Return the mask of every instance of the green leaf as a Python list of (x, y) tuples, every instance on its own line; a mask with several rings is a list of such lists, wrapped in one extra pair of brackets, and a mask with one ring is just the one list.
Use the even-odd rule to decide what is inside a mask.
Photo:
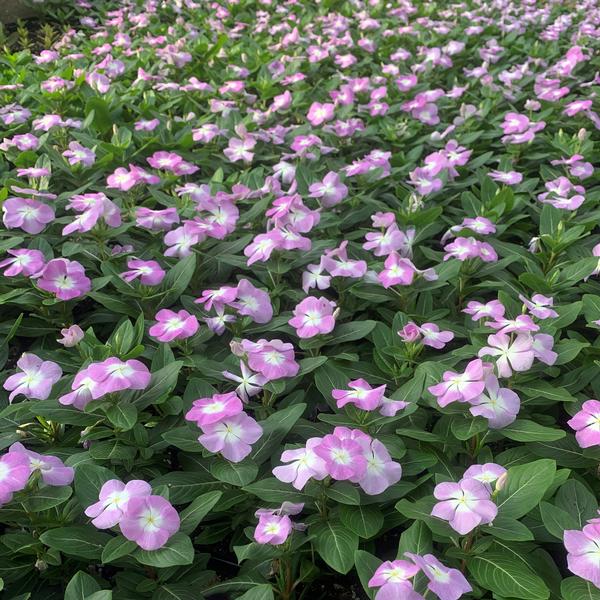
[(494, 520), (492, 524), (484, 526), (482, 530), (487, 533), (502, 540), (513, 541), (528, 541), (534, 539), (533, 533), (523, 524), (514, 518), (498, 515)]
[(51, 548), (58, 550), (68, 555), (86, 559), (99, 559), (103, 549), (111, 538), (108, 534), (98, 531), (91, 525), (89, 526), (76, 526), (57, 528), (47, 531), (40, 536), (40, 541)]
[(177, 383), (179, 373), (183, 365), (183, 361), (175, 361), (168, 364), (152, 374), (150, 382), (146, 389), (132, 394), (131, 400), (140, 411), (152, 404), (164, 396), (173, 391)]
[(71, 579), (68, 584), (65, 591), (64, 600), (88, 600), (92, 594), (100, 590), (100, 586), (93, 577), (82, 571), (78, 571)]
[(175, 533), (162, 548), (156, 550), (150, 551), (139, 549), (133, 553), (133, 557), (142, 564), (158, 568), (162, 568), (192, 564), (194, 557), (194, 550), (190, 537), (182, 533)]
[(333, 333), (334, 337), (328, 344), (330, 345), (334, 344), (336, 345), (347, 342), (363, 339), (375, 328), (377, 321), (371, 320), (364, 321), (354, 321), (350, 323), (344, 323), (335, 328)]
[(372, 599), (378, 591), (376, 589), (368, 587), (368, 583), (376, 570), (382, 563), (382, 561), (368, 552), (361, 550), (357, 550), (355, 553), (354, 560), (357, 572), (365, 593)]
[(161, 291), (165, 292), (157, 306), (157, 310), (170, 306), (177, 301), (186, 289), (194, 274), (196, 266), (196, 255), (192, 254), (180, 260), (172, 267), (168, 271), (161, 285)]
[(60, 487), (44, 487), (28, 495), (23, 503), (27, 511), (35, 513), (55, 507), (67, 501), (72, 496), (72, 488), (68, 486)]
[(108, 469), (94, 464), (81, 464), (75, 467), (74, 486), (76, 496), (82, 507), (86, 508), (90, 505), (98, 501), (100, 489), (105, 482), (112, 479), (116, 479), (116, 475)]
[(401, 534), (398, 548), (397, 559), (403, 559), (406, 552), (422, 555), (429, 553), (433, 550), (432, 535), (430, 530), (423, 521), (415, 521)]
[(555, 499), (555, 505), (560, 508), (573, 517), (574, 521), (576, 525), (575, 529), (582, 529), (588, 520), (597, 516), (598, 504), (594, 495), (589, 491), (587, 487), (577, 480), (571, 479), (563, 484), (557, 492)]
[(341, 523), (330, 518), (327, 522), (319, 522), (309, 528), (310, 534), (314, 536), (313, 544), (315, 549), (323, 559), (331, 568), (340, 573), (345, 574), (351, 570), (354, 564), (354, 555), (358, 547), (359, 539), (357, 535), (348, 529)]
[(217, 503), (220, 499), (222, 495), (222, 491), (212, 491), (195, 498), (190, 505), (180, 512), (180, 532), (190, 535), (198, 525)]
[(305, 494), (294, 491), (289, 484), (284, 483), (273, 477), (260, 480), (242, 488), (243, 490), (256, 496), (264, 501), (274, 503), (280, 503), (285, 501), (296, 502), (306, 502), (308, 498)]
[(496, 500), (500, 516), (517, 519), (521, 517), (537, 506), (547, 490), (552, 483), (556, 469), (556, 463), (552, 460), (542, 459), (534, 462), (509, 468), (505, 485), (500, 491)]
[(269, 416), (266, 420), (260, 422), (263, 432), (262, 436), (253, 446), (251, 457), (254, 462), (259, 465), (271, 458), (274, 451), (279, 448), (281, 442), (301, 416), (306, 408), (306, 404), (299, 403), (278, 411)]
[(568, 577), (562, 581), (560, 589), (562, 598), (562, 600), (600, 600), (600, 590), (594, 586), (591, 582), (582, 579), (578, 577)]
[(127, 539), (120, 535), (119, 536), (111, 538), (111, 540), (107, 543), (102, 552), (101, 559), (102, 563), (107, 563), (131, 555), (138, 547), (136, 543)]
[(106, 410), (107, 417), (114, 426), (122, 431), (128, 431), (133, 428), (137, 421), (138, 413), (136, 408), (134, 405), (120, 401)]
[(582, 298), (583, 304), (583, 310), (586, 320), (590, 322), (600, 319), (600, 296), (596, 295), (589, 294), (585, 294)]
[(522, 419), (517, 419), (512, 423), (501, 429), (499, 431), (503, 436), (515, 441), (525, 442), (555, 441), (565, 437), (567, 433), (563, 430), (558, 428), (552, 428), (543, 426), (533, 421)]
[(240, 596), (239, 595), (238, 600), (274, 600), (274, 595), (272, 586), (269, 584), (260, 584), (249, 590)]
[(359, 492), (356, 486), (348, 482), (340, 481), (326, 488), (326, 495), (337, 502), (344, 505), (351, 505), (355, 506), (359, 505), (361, 501)]
[(543, 523), (549, 533), (562, 541), (563, 537), (564, 531), (568, 529), (578, 529), (579, 525), (576, 519), (565, 510), (547, 502), (542, 502), (540, 505), (540, 510)]
[(489, 429), (488, 423), (486, 419), (478, 417), (474, 418), (461, 418), (457, 416), (453, 418), (451, 425), (451, 432), (456, 438), (463, 441), (467, 440), (480, 433)]
[(546, 600), (549, 596), (549, 591), (542, 579), (536, 575), (520, 560), (512, 556), (492, 551), (488, 551), (467, 560), (467, 566), (469, 571), (473, 576), (478, 585), (485, 589), (505, 598), (513, 598), (523, 600)]
[(210, 465), (210, 471), (213, 476), (220, 481), (234, 486), (241, 487), (249, 484), (254, 481), (258, 473), (258, 465), (249, 459), (239, 463), (232, 463), (224, 459), (218, 458)]
[(372, 506), (357, 506), (341, 505), (339, 511), (339, 516), (342, 524), (362, 538), (370, 538), (377, 534), (383, 526), (384, 522), (384, 518), (383, 514), (379, 509)]

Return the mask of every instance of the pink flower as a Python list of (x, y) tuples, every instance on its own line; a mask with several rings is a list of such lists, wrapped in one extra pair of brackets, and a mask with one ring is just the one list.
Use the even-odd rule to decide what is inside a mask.
[(511, 337), (504, 333), (499, 333), (488, 336), (488, 346), (479, 349), (478, 356), (494, 356), (498, 357), (496, 361), (497, 372), (500, 377), (510, 377), (514, 371), (521, 372), (529, 370), (533, 364), (534, 354), (532, 347), (532, 337), (526, 334), (518, 334), (516, 338), (511, 342)]
[(349, 403), (355, 404), (358, 408), (369, 411), (379, 407), (385, 394), (386, 385), (382, 385), (376, 388), (372, 388), (370, 384), (365, 379), (358, 379), (347, 383), (350, 390), (332, 389), (332, 395), (336, 402), (337, 407), (341, 408)]
[(386, 256), (395, 251), (400, 251), (401, 256), (410, 256), (410, 252), (412, 244), (410, 239), (405, 232), (399, 230), (397, 225), (394, 221), (382, 232), (368, 232), (365, 237), (367, 241), (361, 246), (366, 250), (373, 250), (374, 256)]
[(57, 340), (57, 342), (68, 348), (76, 346), (84, 337), (84, 333), (82, 329), (77, 325), (73, 325), (68, 328), (61, 329), (60, 333), (63, 337)]
[(123, 535), (128, 539), (135, 542), (144, 550), (155, 550), (165, 545), (169, 538), (179, 530), (180, 520), (178, 513), (168, 501), (161, 496), (153, 495), (131, 497), (127, 504), (127, 509), (120, 522), (120, 528)]
[(19, 228), (28, 233), (33, 234), (37, 234), (44, 230), (45, 226), (53, 221), (55, 217), (54, 209), (35, 199), (13, 197), (5, 200), (2, 205), (3, 217), (3, 222), (7, 229)]
[(398, 334), (405, 343), (412, 343), (417, 341), (421, 339), (421, 331), (419, 327), (413, 322), (408, 322), (403, 328), (403, 329), (397, 332)]
[(136, 223), (139, 227), (143, 227), (153, 231), (169, 230), (175, 224), (180, 222), (179, 216), (176, 208), (168, 208), (160, 210), (153, 210), (143, 207), (136, 208), (135, 214), (136, 218)]
[(90, 379), (99, 384), (96, 390), (92, 388), (94, 399), (98, 398), (109, 393), (132, 389), (138, 390), (145, 389), (148, 385), (151, 379), (151, 375), (147, 367), (141, 362), (135, 359), (131, 359), (124, 362), (114, 356), (99, 363), (91, 363), (86, 370), (86, 374)]
[(73, 141), (69, 143), (69, 149), (62, 153), (71, 165), (81, 164), (86, 167), (90, 167), (94, 164), (96, 157), (94, 151), (83, 146), (79, 142)]
[(214, 423), (208, 423), (202, 427), (203, 434), (198, 439), (201, 445), (211, 452), (220, 452), (224, 457), (232, 462), (240, 462), (252, 451), (251, 444), (255, 443), (262, 435), (263, 431), (260, 425), (251, 417), (242, 412)]
[(492, 490), (491, 484), (497, 481), (501, 477), (507, 473), (506, 469), (500, 465), (493, 463), (486, 463), (482, 465), (478, 464), (472, 465), (464, 472), (463, 477), (464, 479), (473, 478), (487, 485), (490, 491)]
[(123, 167), (118, 167), (112, 174), (107, 177), (106, 184), (108, 188), (117, 189), (124, 191), (129, 191), (141, 181), (139, 177), (135, 171), (129, 170)]
[(257, 373), (253, 373), (246, 365), (243, 361), (240, 361), (240, 368), (242, 376), (238, 376), (228, 371), (223, 371), (223, 376), (228, 379), (240, 383), (236, 389), (236, 393), (244, 402), (248, 402), (250, 397), (253, 397), (261, 392), (267, 380), (263, 375)]
[(539, 327), (529, 315), (521, 314), (514, 319), (510, 319), (502, 317), (497, 318), (495, 321), (486, 322), (486, 326), (496, 329), (498, 334), (504, 334), (516, 332), (517, 333), (528, 333), (538, 331)]
[(491, 500), (491, 494), (489, 488), (478, 480), (472, 478), (463, 479), (458, 483), (447, 482), (436, 485), (433, 496), (440, 501), (433, 508), (431, 515), (447, 521), (451, 527), (460, 534), (464, 535), (475, 529), (478, 525), (491, 523), (497, 515), (498, 508)]
[(160, 284), (165, 276), (165, 272), (156, 261), (144, 261), (136, 259), (128, 259), (127, 265), (130, 270), (120, 274), (124, 281), (129, 282), (139, 277), (141, 284), (151, 286)]
[(501, 126), (503, 130), (504, 134), (524, 133), (529, 128), (530, 122), (529, 118), (527, 116), (518, 114), (519, 113), (508, 112), (504, 117), (504, 121)]
[(348, 189), (346, 185), (342, 183), (338, 174), (330, 170), (321, 182), (314, 183), (309, 186), (309, 196), (315, 198), (320, 198), (321, 205), (326, 208), (332, 207), (340, 203), (348, 194)]
[(29, 450), (18, 441), (10, 446), (9, 453), (18, 453), (26, 456), (29, 461), (29, 465), (32, 473), (39, 472), (43, 482), (49, 486), (62, 486), (71, 484), (74, 477), (74, 468), (65, 466), (62, 460), (55, 456), (45, 455)]
[(564, 530), (564, 544), (567, 551), (567, 560), (568, 568), (571, 572), (585, 580), (592, 582), (596, 588), (600, 588), (600, 566), (598, 560), (598, 556), (600, 553), (600, 524), (594, 523), (588, 523), (581, 531), (575, 530)]
[(498, 181), (506, 185), (517, 185), (521, 183), (523, 179), (523, 175), (515, 171), (506, 171), (493, 170), (488, 172), (488, 176), (495, 181)]
[(532, 349), (534, 353), (534, 358), (550, 366), (554, 365), (558, 357), (558, 354), (552, 350), (554, 343), (554, 337), (548, 334), (537, 334), (532, 336)]
[(474, 322), (484, 318), (490, 318), (494, 320), (497, 320), (503, 317), (505, 312), (505, 308), (499, 300), (494, 300), (484, 304), (476, 301), (471, 301), (467, 304), (467, 308), (462, 310), (467, 314), (471, 315)]
[(392, 251), (386, 259), (384, 265), (385, 269), (377, 276), (384, 288), (388, 288), (397, 285), (402, 285), (407, 286), (412, 284), (415, 275), (417, 271), (416, 268), (410, 259), (401, 257), (397, 252)]
[(544, 296), (540, 294), (534, 294), (531, 301), (522, 295), (519, 295), (519, 298), (527, 308), (531, 314), (542, 320), (549, 318), (553, 318), (558, 317), (558, 313), (551, 308), (553, 305), (553, 298)]
[(235, 392), (229, 392), (224, 394), (215, 394), (211, 397), (207, 397), (198, 399), (193, 402), (192, 407), (185, 415), (185, 419), (189, 421), (194, 422), (201, 428), (208, 424), (212, 424), (238, 414), (242, 412), (243, 406), (241, 401)]
[(165, 252), (165, 256), (176, 256), (181, 258), (192, 255), (191, 247), (199, 243), (201, 237), (194, 222), (188, 221), (182, 226), (170, 231), (165, 235), (164, 240), (165, 244), (170, 247)]
[(273, 309), (268, 292), (256, 288), (252, 283), (245, 279), (241, 279), (238, 284), (235, 295), (236, 301), (230, 301), (230, 306), (238, 311), (241, 316), (250, 316), (254, 322), (261, 324), (267, 323), (273, 318)]
[(426, 576), (429, 581), (427, 588), (439, 597), (440, 600), (457, 600), (464, 594), (471, 592), (472, 588), (462, 573), (457, 569), (448, 568), (439, 561), (436, 557), (431, 554), (427, 554), (422, 556), (410, 553), (405, 553)]
[(321, 444), (322, 439), (317, 437), (308, 439), (304, 448), (284, 451), (281, 456), (281, 461), (289, 464), (276, 467), (272, 471), (275, 477), (281, 481), (288, 483), (292, 483), (293, 487), (299, 490), (303, 489), (309, 479), (323, 480), (328, 474), (326, 463), (320, 456), (315, 453), (315, 448)]
[[(206, 310), (211, 310), (214, 306), (216, 310), (222, 309), (227, 305), (232, 303), (237, 298), (238, 292), (238, 288), (230, 286), (223, 286), (215, 290), (204, 290), (201, 295), (202, 296), (193, 302), (200, 304), (203, 304)], [(256, 289), (253, 285), (252, 289)]]
[(470, 412), (473, 416), (481, 416), (487, 419), (490, 428), (495, 429), (499, 429), (508, 425), (516, 419), (520, 409), (520, 398), (513, 390), (506, 388), (500, 388), (498, 380), (494, 375), (490, 374), (485, 377), (485, 391), (475, 398), (468, 401), (471, 405)]
[(256, 140), (250, 137), (246, 137), (243, 139), (231, 138), (228, 143), (228, 147), (223, 152), (228, 159), (232, 162), (236, 162), (241, 160), (247, 163), (251, 163), (254, 156), (253, 150), (256, 144)]
[(596, 446), (600, 446), (600, 402), (596, 400), (588, 400), (583, 403), (580, 411), (575, 414), (568, 422), (569, 427), (576, 431), (575, 436), (577, 441), (581, 448), (587, 448)]
[(379, 587), (375, 600), (423, 600), (422, 596), (413, 590), (412, 586), (409, 580), (419, 572), (419, 567), (413, 563), (400, 559), (392, 561), (386, 561), (379, 566), (371, 578), (368, 583), (368, 588)]
[(423, 336), (423, 345), (437, 349), (441, 349), (454, 338), (454, 333), (450, 331), (440, 331), (439, 326), (433, 323), (425, 323), (419, 327), (420, 331)]
[(152, 488), (147, 482), (140, 480), (133, 480), (125, 484), (116, 479), (112, 479), (105, 482), (102, 486), (99, 493), (99, 500), (85, 509), (85, 515), (92, 518), (92, 524), (99, 529), (107, 529), (118, 525), (126, 512), (130, 500), (137, 497), (144, 497), (149, 496), (152, 492)]
[(427, 388), (430, 393), (437, 397), (438, 403), (442, 408), (455, 401), (464, 402), (469, 402), (478, 396), (483, 392), (485, 385), (483, 380), (485, 375), (484, 363), (480, 359), (476, 359), (469, 362), (464, 373), (460, 374), (452, 371), (445, 371), (443, 375), (443, 382)]
[(335, 314), (334, 310), (336, 306), (335, 302), (330, 301), (323, 297), (318, 298), (312, 297), (307, 297), (298, 304), (293, 311), (294, 317), (288, 321), (289, 325), (295, 328), (299, 338), (310, 338), (320, 334), (327, 334), (334, 330), (335, 324)]
[(28, 353), (24, 353), (17, 362), (17, 366), (21, 371), (7, 378), (3, 385), (4, 389), (11, 391), (8, 401), (12, 401), (17, 395), (21, 394), (30, 399), (46, 400), (49, 397), (53, 386), (60, 378), (62, 374), (62, 370), (59, 365), (51, 361), (44, 361), (34, 354)]
[(28, 277), (35, 275), (43, 269), (44, 265), (44, 256), (41, 251), (33, 249), (8, 249), (7, 252), (14, 258), (8, 258), (0, 261), (0, 268), (8, 267), (4, 272), (4, 276), (11, 277), (22, 274)]
[(0, 457), (0, 505), (11, 501), (13, 493), (20, 491), (25, 488), (29, 479), (31, 473), (30, 460), (25, 454), (17, 452), (8, 452)]
[(317, 288), (320, 290), (328, 289), (330, 287), (331, 277), (323, 274), (325, 268), (321, 261), (318, 265), (312, 264), (307, 265), (307, 270), (302, 273), (302, 287), (305, 293), (308, 293), (310, 289)]
[(363, 453), (363, 449), (359, 442), (349, 437), (340, 438), (334, 433), (323, 437), (320, 444), (314, 447), (314, 451), (320, 458), (324, 460), (328, 474), (333, 478), (337, 480), (345, 480), (362, 477), (365, 473), (367, 466), (367, 460)]
[(331, 103), (325, 103), (313, 102), (310, 107), (307, 115), (307, 119), (313, 127), (316, 127), (327, 121), (333, 120), (334, 115), (335, 105)]
[(290, 517), (286, 515), (281, 516), (270, 513), (265, 514), (258, 511), (256, 515), (259, 517), (259, 522), (256, 527), (254, 533), (254, 539), (260, 544), (264, 544), (279, 545), (284, 543), (287, 539), (292, 531), (292, 523)]
[(185, 310), (181, 310), (177, 312), (167, 309), (160, 309), (155, 317), (158, 322), (149, 329), (149, 335), (157, 339), (162, 342), (169, 342), (178, 339), (185, 339), (191, 337), (198, 331), (199, 325), (197, 318), (189, 313)]
[(69, 300), (83, 295), (91, 290), (91, 281), (85, 274), (85, 270), (79, 262), (62, 258), (50, 260), (45, 266), (37, 283), (38, 287), (53, 294), (60, 300)]
[(401, 479), (402, 471), (401, 465), (392, 461), (391, 456), (383, 443), (376, 439), (372, 439), (365, 449), (363, 447), (363, 455), (366, 460), (366, 468), (363, 474), (352, 478), (351, 480), (359, 485), (367, 495), (376, 495), (382, 493), (389, 487), (397, 483)]
[(294, 346), (290, 343), (285, 343), (278, 339), (270, 340), (261, 339), (255, 343), (248, 340), (242, 340), (242, 347), (248, 356), (248, 364), (251, 369), (261, 374), (269, 381), (286, 377), (294, 377), (298, 373), (300, 366), (295, 360)]

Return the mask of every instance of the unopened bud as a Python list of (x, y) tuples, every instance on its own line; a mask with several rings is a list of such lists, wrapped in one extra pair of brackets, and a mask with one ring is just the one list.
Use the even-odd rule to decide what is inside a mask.
[(508, 472), (504, 472), (497, 480), (495, 485), (495, 489), (496, 491), (500, 491), (505, 486), (508, 476)]
[(585, 139), (587, 134), (587, 130), (584, 128), (582, 128), (578, 131), (577, 138), (580, 142), (583, 142)]
[(35, 563), (35, 568), (41, 572), (45, 571), (46, 570), (48, 566), (46, 562), (45, 561), (41, 559), (37, 559)]

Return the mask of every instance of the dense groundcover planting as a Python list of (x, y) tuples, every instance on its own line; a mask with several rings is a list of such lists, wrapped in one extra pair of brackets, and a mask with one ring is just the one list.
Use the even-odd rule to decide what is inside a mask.
[(600, 190), (597, 173), (600, 10), (595, 1), (567, 2), (269, 1), (79, 1), (64, 34), (51, 47), (5, 51), (0, 58), (0, 203), (0, 369), (0, 573), (6, 598), (302, 600), (306, 598), (400, 600), (479, 598), (502, 600), (600, 600), (600, 521), (597, 502), (600, 455)]

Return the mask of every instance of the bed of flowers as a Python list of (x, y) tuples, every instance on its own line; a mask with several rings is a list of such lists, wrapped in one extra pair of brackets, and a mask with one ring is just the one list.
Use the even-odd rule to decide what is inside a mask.
[(530, 1), (268, 0), (72, 0), (76, 17), (57, 42), (42, 50), (5, 50), (0, 57), (0, 198), (0, 575), (5, 599), (165, 600), (238, 599), (249, 600), (363, 599), (380, 600), (600, 600), (600, 268), (599, 101), (600, 8), (595, 1)]

